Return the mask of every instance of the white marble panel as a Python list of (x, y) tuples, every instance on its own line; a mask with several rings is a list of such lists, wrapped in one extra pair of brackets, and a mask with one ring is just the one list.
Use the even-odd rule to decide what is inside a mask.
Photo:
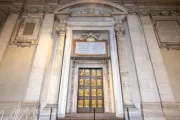
[[(172, 92), (171, 87), (169, 83), (168, 77), (164, 64), (160, 51), (157, 41), (154, 31), (153, 27), (152, 22), (149, 16), (142, 16), (141, 19), (143, 28), (145, 33), (145, 37), (147, 42), (148, 47), (150, 56), (151, 58), (153, 68), (155, 75), (155, 76), (158, 86), (162, 102), (174, 102), (174, 96)], [(169, 25), (165, 27), (166, 29), (170, 25), (168, 24)], [(168, 28), (169, 29), (171, 29), (172, 28)], [(170, 22), (166, 22), (168, 23)], [(164, 25), (166, 25), (165, 23)]]
[(12, 34), (17, 20), (19, 15), (17, 14), (10, 14), (7, 19), (0, 35), (0, 44), (1, 42), (0, 49), (0, 64), (3, 58), (4, 53), (6, 49)]
[[(54, 15), (52, 14), (45, 14), (45, 15), (42, 26), (42, 30), (40, 34), (39, 43), (36, 52), (33, 64), (31, 73), (28, 87), (25, 99), (29, 101), (35, 101), (39, 100), (41, 88), (44, 74), (47, 58), (48, 56), (51, 38), (51, 33), (50, 31), (52, 31), (54, 20)], [(50, 30), (48, 31), (49, 32), (43, 31), (45, 25), (47, 24), (51, 24), (51, 27), (47, 28)], [(47, 29), (46, 26), (45, 28)]]
[(160, 101), (157, 88), (153, 71), (151, 64), (151, 62), (149, 56), (148, 50), (146, 44), (144, 35), (140, 20), (139, 16), (135, 15), (128, 15), (128, 22), (130, 34), (132, 45), (134, 56), (134, 58), (136, 66), (137, 73), (139, 81), (140, 88), (141, 92), (142, 102), (160, 102)]

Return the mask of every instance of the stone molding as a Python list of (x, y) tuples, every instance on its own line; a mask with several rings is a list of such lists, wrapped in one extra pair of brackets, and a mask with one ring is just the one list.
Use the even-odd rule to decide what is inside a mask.
[[(170, 40), (168, 41), (162, 41), (164, 40), (160, 38), (163, 36), (160, 36), (161, 34), (159, 30), (158, 29), (158, 22), (161, 21), (161, 22), (166, 21), (170, 21), (168, 22), (173, 21), (171, 22), (176, 21), (177, 23), (177, 24), (179, 27), (180, 29), (180, 12), (178, 16), (177, 12), (173, 13), (173, 14), (169, 11), (164, 11), (164, 16), (156, 14), (156, 16), (151, 16), (151, 21), (152, 19), (153, 26), (157, 39), (158, 44), (161, 49), (165, 48), (169, 50), (171, 49), (174, 50), (180, 50), (180, 43), (177, 41)], [(176, 29), (175, 27), (174, 30)]]
[(87, 17), (80, 17), (82, 18), (76, 17), (72, 17), (74, 18), (69, 18), (68, 22), (67, 23), (68, 26), (109, 26), (113, 27), (114, 25), (115, 24), (113, 19), (109, 17), (103, 18), (105, 17), (97, 17), (99, 18), (89, 17), (89, 19), (85, 18)]
[[(74, 1), (70, 0), (72, 1), (67, 1), (62, 4), (56, 5), (58, 4), (48, 4), (48, 3), (44, 5), (43, 4), (31, 5), (24, 5), (21, 3), (16, 3), (5, 5), (0, 5), (4, 7), (4, 6), (8, 7), (11, 13), (31, 13), (35, 14), (40, 13), (49, 13), (62, 14), (62, 11), (65, 9), (69, 10), (71, 7), (80, 4), (86, 4), (91, 3), (91, 4), (95, 3), (96, 4), (100, 4), (110, 6), (114, 8), (119, 10), (119, 14), (131, 14), (150, 15), (165, 15), (169, 14), (176, 15), (180, 16), (180, 7), (176, 6), (177, 7), (169, 6), (157, 6), (159, 7), (153, 6), (145, 6), (139, 5), (139, 6), (135, 4), (130, 5), (124, 4), (122, 5), (117, 3), (111, 2), (107, 0), (95, 0), (97, 1), (91, 0), (78, 0)], [(88, 9), (87, 7), (86, 12), (92, 14), (94, 10), (92, 9)], [(109, 12), (105, 12), (105, 14), (108, 13), (109, 15)]]
[(136, 14), (146, 16), (148, 15), (153, 16), (180, 16), (180, 8), (174, 7), (170, 8), (166, 7), (162, 8), (164, 7), (160, 8), (152, 7), (146, 7), (142, 6), (144, 7), (132, 6), (129, 7), (125, 6), (128, 12), (128, 14)]
[[(43, 18), (42, 14), (37, 14), (39, 15), (23, 15), (20, 17), (19, 18), (16, 24), (15, 30), (13, 31), (13, 35), (9, 44), (12, 45), (14, 45), (22, 47), (29, 47), (33, 45), (37, 45), (38, 43), (38, 37), (41, 25), (42, 19)], [(33, 34), (31, 35), (23, 35), (23, 32), (25, 28), (26, 24), (27, 23), (35, 23), (35, 28), (34, 26)]]

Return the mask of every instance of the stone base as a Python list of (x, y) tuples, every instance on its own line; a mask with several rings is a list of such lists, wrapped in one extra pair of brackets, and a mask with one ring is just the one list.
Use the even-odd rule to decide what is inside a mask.
[(40, 111), (40, 115), (39, 120), (56, 120), (57, 116), (57, 105), (48, 105)]
[(142, 120), (141, 111), (138, 109), (134, 107), (130, 106), (128, 107), (126, 107), (124, 108), (125, 112), (125, 120)]
[(166, 120), (180, 120), (180, 103), (163, 103), (162, 106), (163, 104), (163, 109), (165, 116)]
[(178, 103), (162, 103), (162, 105), (159, 103), (143, 103), (143, 114), (144, 120), (180, 120), (180, 104)]
[[(66, 114), (65, 118), (60, 118), (56, 120), (94, 120), (94, 114), (92, 113), (75, 113), (73, 114)], [(125, 119), (116, 118), (116, 115), (112, 113), (96, 113), (95, 115), (95, 119), (98, 120), (123, 120)]]

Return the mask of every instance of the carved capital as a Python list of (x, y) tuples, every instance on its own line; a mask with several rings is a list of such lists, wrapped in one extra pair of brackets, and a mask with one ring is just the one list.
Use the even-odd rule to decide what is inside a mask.
[(65, 36), (65, 35), (67, 31), (67, 27), (65, 26), (59, 26), (55, 28), (57, 29), (56, 30), (59, 36)]
[(121, 37), (125, 34), (125, 30), (122, 26), (121, 24), (117, 24), (115, 27), (116, 35), (117, 37)]
[(11, 14), (12, 13), (17, 13), (18, 14), (22, 12), (22, 6), (14, 6), (16, 5), (10, 7)]
[(66, 24), (68, 19), (69, 15), (58, 15), (57, 14), (56, 19), (59, 23), (60, 24)]
[(114, 20), (116, 24), (120, 24), (126, 19), (126, 15), (113, 15)]
[(65, 36), (67, 30), (67, 26), (66, 23), (67, 25), (67, 20), (69, 16), (70, 15), (58, 15), (57, 14), (56, 19), (59, 23), (59, 25), (60, 26), (56, 27), (56, 30), (59, 36)]

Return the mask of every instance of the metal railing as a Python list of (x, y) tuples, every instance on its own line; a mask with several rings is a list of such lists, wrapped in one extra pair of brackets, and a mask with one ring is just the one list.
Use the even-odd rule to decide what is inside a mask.
[(16, 105), (7, 105), (2, 108), (2, 110), (0, 110), (0, 120), (37, 120), (38, 118), (39, 105), (38, 103), (34, 104), (24, 103), (20, 102)]

